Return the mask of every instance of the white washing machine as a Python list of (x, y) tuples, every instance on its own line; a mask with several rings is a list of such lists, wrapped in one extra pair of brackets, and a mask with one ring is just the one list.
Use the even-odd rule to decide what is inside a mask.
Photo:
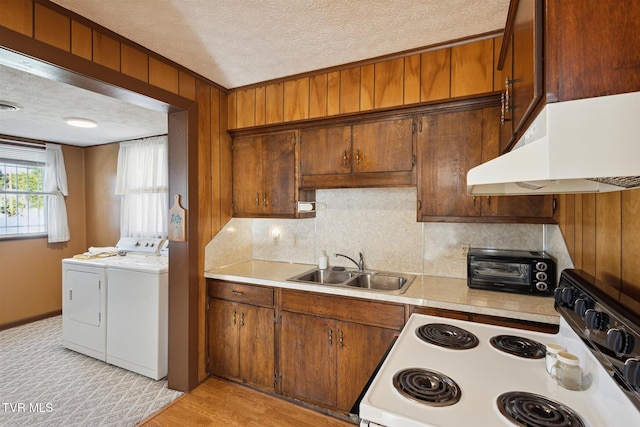
[(167, 376), (168, 335), (168, 258), (164, 256), (142, 256), (128, 255), (109, 265), (108, 272), (106, 356), (106, 362), (130, 370), (157, 380)]
[(146, 239), (122, 238), (116, 246), (127, 255), (88, 259), (74, 258), (63, 259), (63, 345), (67, 348), (147, 376), (157, 380), (167, 375), (168, 299), (168, 257), (167, 242), (160, 239)]

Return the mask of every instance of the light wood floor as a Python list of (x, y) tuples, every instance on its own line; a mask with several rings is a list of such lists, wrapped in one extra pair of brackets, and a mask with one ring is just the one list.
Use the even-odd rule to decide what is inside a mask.
[(241, 385), (213, 378), (209, 378), (198, 387), (178, 399), (150, 418), (143, 421), (140, 427), (181, 426), (249, 426), (288, 427), (355, 427), (351, 423), (327, 416), (284, 400), (251, 389)]

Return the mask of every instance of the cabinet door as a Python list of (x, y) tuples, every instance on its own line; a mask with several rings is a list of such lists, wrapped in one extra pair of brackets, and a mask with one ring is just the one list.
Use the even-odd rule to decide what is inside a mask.
[(209, 369), (212, 374), (227, 378), (240, 378), (239, 361), (238, 330), (238, 321), (239, 315), (236, 304), (221, 300), (215, 299), (210, 299), (209, 322)]
[(234, 214), (252, 214), (264, 212), (262, 205), (263, 189), (262, 164), (263, 166), (262, 153), (262, 137), (244, 137), (234, 139), (233, 144), (232, 161), (233, 181), (232, 188), (233, 206)]
[(513, 25), (513, 73), (511, 89), (511, 108), (513, 108), (513, 126), (515, 132), (519, 132), (535, 106), (542, 96), (542, 82), (543, 72), (542, 68), (543, 52), (542, 33), (543, 29), (542, 22), (542, 0), (519, 1)]
[(262, 169), (263, 191), (260, 195), (260, 201), (264, 213), (275, 214), (295, 214), (294, 198), (295, 194), (295, 135), (292, 131), (262, 136)]
[(274, 386), (274, 362), (275, 358), (274, 327), (274, 309), (241, 304), (238, 308), (240, 313), (239, 324), (239, 366), (241, 378), (248, 383), (272, 390)]
[(302, 176), (317, 175), (327, 175), (351, 173), (351, 126), (338, 126), (332, 127), (307, 129), (301, 130), (300, 135), (301, 140), (300, 153), (300, 172)]
[(336, 329), (336, 322), (330, 319), (287, 312), (282, 312), (280, 356), (282, 387), (283, 394), (299, 398), (306, 401), (336, 407), (336, 347), (338, 343), (338, 333)]
[(482, 122), (482, 110), (472, 110), (422, 116), (418, 142), (418, 161), (420, 168), (418, 184), (419, 217), (429, 216), (434, 217), (456, 216), (460, 217), (479, 216), (481, 212), (480, 203), (473, 197), (467, 196), (466, 183), (467, 170), (481, 163)]
[[(552, 208), (553, 196), (549, 195), (534, 195), (530, 196), (498, 196), (482, 197), (482, 203), (481, 208), (483, 217), (535, 218), (547, 218), (549, 222), (553, 222), (553, 208)], [(500, 154), (499, 120), (498, 119), (500, 112), (498, 108), (485, 108), (483, 112), (482, 157), (482, 163), (486, 162), (496, 157)]]
[(391, 342), (396, 331), (389, 329), (345, 322), (340, 322), (337, 343), (338, 348), (337, 355), (337, 408), (348, 411), (352, 406), (382, 358)]
[(353, 126), (353, 172), (384, 172), (411, 171), (413, 167), (413, 123), (411, 118), (405, 118), (394, 120), (389, 120), (359, 124)]

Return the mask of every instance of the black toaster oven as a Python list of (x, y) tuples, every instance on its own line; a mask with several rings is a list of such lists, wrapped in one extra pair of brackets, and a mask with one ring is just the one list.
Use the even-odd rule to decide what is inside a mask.
[(470, 288), (540, 295), (552, 295), (556, 285), (556, 264), (553, 258), (544, 252), (538, 251), (504, 250), (479, 248), (472, 248), (467, 255), (467, 281)]

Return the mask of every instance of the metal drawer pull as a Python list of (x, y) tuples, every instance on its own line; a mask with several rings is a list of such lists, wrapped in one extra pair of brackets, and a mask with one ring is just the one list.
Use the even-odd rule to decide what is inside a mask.
[(263, 205), (266, 209), (267, 205), (267, 193), (265, 192), (263, 196)]
[(347, 151), (345, 150), (343, 154), (343, 165), (346, 166), (347, 166), (348, 162)]
[(244, 313), (245, 312), (241, 313), (241, 322), (240, 324), (243, 328), (244, 324)]
[(256, 206), (259, 206), (259, 193), (256, 193)]
[(341, 330), (339, 334), (339, 347), (342, 348), (344, 346), (343, 341), (343, 331)]
[(237, 314), (236, 310), (234, 310), (233, 315), (233, 325), (236, 325), (236, 320)]
[(234, 295), (240, 296), (244, 294), (242, 293), (244, 292), (233, 290), (230, 292)]
[(329, 329), (329, 345), (332, 345), (332, 329)]

